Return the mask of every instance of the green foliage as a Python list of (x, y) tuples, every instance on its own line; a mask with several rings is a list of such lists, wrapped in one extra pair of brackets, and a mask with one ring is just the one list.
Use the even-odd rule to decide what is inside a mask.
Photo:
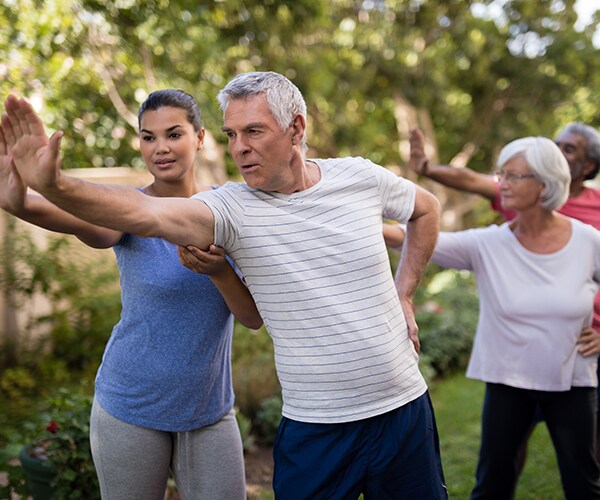
[(56, 498), (73, 499), (89, 499), (100, 498), (96, 472), (92, 460), (89, 439), (89, 422), (92, 402), (92, 398), (89, 394), (89, 384), (84, 380), (79, 388), (60, 388), (52, 392), (51, 396), (41, 401), (27, 420), (21, 422), (19, 427), (3, 437), (6, 442), (0, 455), (0, 471), (8, 472), (8, 485), (0, 490), (1, 498), (8, 498), (8, 492), (24, 495), (28, 492), (22, 469), (16, 459), (18, 453), (23, 446), (29, 445), (27, 449), (34, 450), (40, 460), (47, 460), (56, 473), (52, 484)]
[(253, 446), (254, 442), (254, 437), (252, 434), (252, 423), (250, 419), (246, 417), (243, 413), (236, 408), (236, 417), (242, 440), (243, 448), (245, 451), (249, 449)]
[(74, 499), (100, 499), (100, 494), (98, 480), (92, 459), (89, 438), (89, 423), (93, 397), (62, 389), (50, 401), (49, 413), (52, 417), (47, 428), (48, 433), (43, 439), (48, 440), (47, 455), (48, 459), (56, 471), (56, 476), (53, 484), (57, 498)]
[(233, 381), (236, 398), (236, 403), (242, 413), (253, 421), (263, 400), (280, 392), (280, 388), (275, 368), (272, 340), (263, 327), (259, 331), (250, 330), (236, 322), (232, 351)]
[(264, 399), (261, 403), (259, 410), (256, 415), (255, 422), (261, 442), (271, 445), (274, 443), (276, 434), (282, 415), (282, 400), (281, 395), (277, 394)]
[(438, 267), (431, 265), (427, 276), (415, 299), (417, 309), (415, 315), (419, 327), (422, 357), (421, 368), (427, 370), (424, 365), (432, 368), (436, 378), (465, 368), (469, 358), (478, 318), (478, 296), (476, 286), (471, 273), (452, 270), (440, 271)]
[[(465, 2), (392, 0), (373, 2), (334, 0), (192, 2), (188, 0), (101, 2), (97, 0), (21, 0), (0, 2), (0, 88), (3, 92), (16, 91), (35, 102), (50, 129), (64, 129), (65, 167), (128, 165), (143, 166), (136, 147), (136, 108), (152, 89), (177, 86), (195, 95), (203, 111), (206, 127), (216, 135), (223, 118), (215, 99), (217, 91), (236, 73), (255, 70), (275, 70), (293, 79), (305, 95), (309, 108), (309, 143), (319, 155), (363, 155), (388, 166), (406, 161), (405, 143), (408, 126), (418, 120), (435, 142), (445, 163), (470, 142), (477, 148), (471, 167), (488, 172), (500, 145), (522, 135), (552, 135), (569, 120), (581, 120), (596, 126), (600, 124), (599, 97), (600, 70), (593, 37), (599, 22), (598, 15), (583, 29), (575, 28), (574, 0), (564, 0), (558, 9), (554, 0), (524, 2), (519, 0)], [(230, 174), (236, 175), (230, 161)]]
[[(40, 247), (27, 230), (13, 229), (10, 248), (5, 244), (0, 253), (3, 265), (0, 269), (0, 286), (4, 292), (10, 291), (13, 303), (24, 310), (32, 310), (28, 322), (20, 336), (20, 366), (33, 365), (38, 374), (49, 375), (54, 374), (56, 378), (63, 379), (66, 371), (95, 372), (112, 328), (119, 318), (121, 306), (118, 285), (118, 274), (114, 261), (109, 259), (107, 254), (84, 253), (67, 237), (49, 238), (46, 248)], [(25, 307), (35, 294), (41, 294), (50, 301), (50, 313), (41, 316), (35, 312), (35, 308)], [(49, 331), (48, 335), (31, 336), (34, 331)], [(48, 361), (51, 356), (54, 360)]]

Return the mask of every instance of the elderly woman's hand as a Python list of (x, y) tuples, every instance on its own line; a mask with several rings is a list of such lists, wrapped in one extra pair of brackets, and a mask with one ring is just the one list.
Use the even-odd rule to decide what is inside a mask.
[(590, 327), (588, 327), (583, 329), (577, 342), (582, 347), (579, 347), (578, 352), (584, 356), (589, 356), (596, 355), (600, 354), (600, 332), (597, 331)]
[(225, 252), (223, 248), (211, 244), (208, 251), (203, 251), (196, 247), (190, 245), (186, 247), (178, 246), (178, 252), (179, 260), (187, 268), (197, 273), (212, 276), (216, 275), (226, 270), (229, 265), (225, 257)]

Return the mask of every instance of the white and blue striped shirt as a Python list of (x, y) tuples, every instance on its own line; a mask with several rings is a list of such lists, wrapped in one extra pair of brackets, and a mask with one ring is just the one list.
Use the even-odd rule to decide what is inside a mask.
[(406, 325), (395, 287), (382, 232), (382, 217), (407, 223), (414, 209), (415, 185), (384, 168), (362, 158), (310, 159), (320, 167), (321, 180), (309, 189), (288, 195), (253, 189), (242, 183), (229, 183), (217, 190), (195, 195), (210, 207), (215, 217), (215, 244), (223, 247), (242, 272), (274, 344), (276, 366), (283, 393), (283, 415), (297, 421), (323, 423), (345, 422), (367, 418), (390, 411), (415, 399), (426, 391), (426, 384), (418, 369), (418, 357), (408, 337)]

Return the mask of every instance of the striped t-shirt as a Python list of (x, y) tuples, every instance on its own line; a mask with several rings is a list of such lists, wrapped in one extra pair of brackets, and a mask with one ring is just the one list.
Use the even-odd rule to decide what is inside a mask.
[(321, 180), (309, 189), (288, 195), (253, 189), (242, 183), (229, 183), (217, 190), (194, 195), (210, 207), (215, 217), (215, 244), (223, 247), (242, 272), (274, 344), (275, 361), (283, 397), (283, 415), (299, 422), (332, 423), (359, 420), (390, 411), (415, 399), (426, 391), (426, 384), (418, 369), (418, 357), (408, 337), (405, 320), (398, 298), (382, 233), (382, 217), (406, 223), (414, 210), (415, 185), (384, 168), (362, 158), (310, 159), (320, 167)]

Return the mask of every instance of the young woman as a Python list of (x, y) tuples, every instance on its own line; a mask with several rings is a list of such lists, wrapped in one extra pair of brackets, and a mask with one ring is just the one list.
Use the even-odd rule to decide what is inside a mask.
[[(15, 216), (50, 230), (74, 235), (93, 248), (114, 248), (121, 277), (122, 315), (109, 340), (96, 379), (90, 434), (93, 457), (100, 482), (102, 497), (109, 499), (163, 499), (170, 470), (183, 499), (245, 499), (245, 481), (242, 443), (233, 408), (234, 399), (231, 376), (232, 311), (248, 328), (259, 328), (262, 322), (251, 296), (221, 250), (213, 246), (192, 259), (187, 250), (179, 248), (183, 261), (211, 277), (192, 272), (180, 263), (177, 246), (157, 238), (142, 238), (92, 225), (68, 214), (41, 197), (29, 194), (12, 165), (7, 144), (0, 142), (0, 205)], [(198, 185), (195, 176), (195, 158), (203, 144), (204, 132), (199, 109), (193, 97), (179, 90), (161, 90), (150, 94), (138, 112), (141, 155), (155, 180), (140, 190), (150, 197), (187, 197), (212, 187)]]

